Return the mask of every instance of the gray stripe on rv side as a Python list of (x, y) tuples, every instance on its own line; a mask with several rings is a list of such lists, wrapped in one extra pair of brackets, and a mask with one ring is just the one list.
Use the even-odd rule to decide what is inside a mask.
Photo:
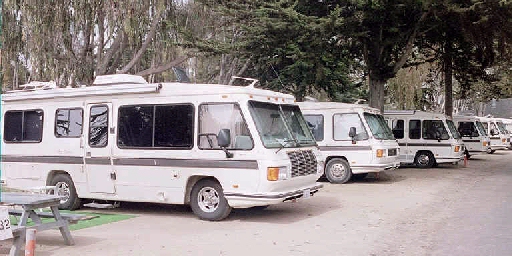
[(482, 142), (479, 140), (463, 140), (463, 142)]
[(450, 147), (453, 145), (449, 144), (444, 144), (426, 143), (399, 143), (399, 146), (420, 146), (437, 147)]
[[(124, 158), (120, 159), (113, 159), (114, 165), (141, 166), (157, 166), (180, 167), (205, 168), (220, 168), (243, 169), (258, 169), (258, 164), (256, 160), (213, 160), (191, 159), (175, 159), (153, 158)], [(51, 156), (14, 156), (2, 155), (2, 162), (21, 162), (44, 163), (76, 164), (83, 164), (83, 157)], [(105, 165), (110, 165), (110, 158), (107, 157), (103, 158), (86, 158), (86, 164)]]
[(83, 164), (83, 158), (81, 157), (59, 156), (19, 156), (1, 155), (2, 159), (0, 159), (4, 162), (20, 162), (43, 163), (53, 163), (74, 164)]
[(328, 151), (364, 151), (371, 150), (371, 147), (369, 146), (319, 146), (320, 151), (321, 150)]
[(120, 159), (114, 159), (114, 165), (142, 166), (163, 166), (182, 167), (205, 168), (221, 168), (244, 169), (258, 169), (258, 164), (256, 160), (212, 160), (190, 159), (172, 159), (150, 158), (124, 158)]

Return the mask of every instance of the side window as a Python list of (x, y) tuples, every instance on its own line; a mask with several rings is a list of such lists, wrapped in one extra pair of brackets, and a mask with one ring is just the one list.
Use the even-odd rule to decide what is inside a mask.
[(42, 138), (43, 122), (43, 110), (26, 110), (24, 111), (6, 111), (4, 118), (4, 140), (7, 142), (41, 142)]
[(304, 117), (308, 125), (314, 136), (316, 141), (322, 141), (324, 138), (324, 119), (323, 115), (304, 115)]
[(191, 148), (193, 139), (194, 107), (188, 104), (177, 104), (175, 105), (146, 105), (120, 106), (118, 114), (118, 132), (117, 143), (120, 148)]
[(108, 142), (108, 114), (109, 110), (107, 106), (103, 105), (98, 105), (96, 106), (92, 106), (90, 110), (89, 127), (89, 145), (92, 147), (103, 147), (107, 146)]
[(499, 131), (498, 128), (494, 122), (490, 122), (489, 125), (490, 123), (490, 133), (492, 136), (499, 135)]
[(55, 136), (60, 138), (65, 137), (78, 137), (82, 134), (83, 120), (83, 110), (80, 108), (76, 108), (74, 109), (57, 109), (55, 119), (56, 120), (55, 127)]
[(412, 139), (420, 139), (421, 137), (421, 121), (419, 120), (410, 120), (409, 123), (409, 138)]
[(403, 139), (404, 137), (404, 120), (392, 120), (392, 131), (395, 138), (396, 139)]
[(333, 126), (333, 136), (334, 140), (353, 140), (349, 135), (350, 128), (355, 126), (356, 130), (356, 135), (354, 138), (356, 141), (367, 140), (369, 137), (359, 116), (359, 114), (355, 113), (350, 113), (346, 114), (335, 114), (333, 118), (334, 123)]
[(253, 141), (241, 111), (239, 105), (231, 103), (226, 103), (224, 104), (203, 104), (199, 106), (199, 124), (198, 145), (200, 149), (221, 149), (218, 145), (217, 136), (221, 129), (230, 129), (231, 144), (226, 148), (231, 149), (249, 150), (253, 148)]
[(478, 137), (479, 135), (478, 131), (474, 123), (472, 122), (459, 122), (458, 125), (458, 132), (464, 137)]
[(486, 134), (489, 134), (489, 126), (488, 128), (489, 124), (488, 122), (482, 122), (483, 125), (485, 130)]
[(450, 137), (442, 120), (424, 120), (423, 122), (422, 135), (424, 139), (434, 140), (443, 139), (441, 140), (446, 140)]

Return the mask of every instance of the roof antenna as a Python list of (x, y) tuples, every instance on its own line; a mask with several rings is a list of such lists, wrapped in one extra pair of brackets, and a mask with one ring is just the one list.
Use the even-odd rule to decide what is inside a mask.
[(275, 69), (274, 68), (272, 64), (270, 64), (270, 65), (272, 69), (276, 75), (278, 79), (278, 80), (283, 88), (285, 88), (285, 86), (281, 80), (279, 75)]

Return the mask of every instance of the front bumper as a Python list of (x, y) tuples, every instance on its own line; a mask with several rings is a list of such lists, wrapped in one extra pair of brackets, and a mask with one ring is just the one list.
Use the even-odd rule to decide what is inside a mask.
[(308, 198), (316, 193), (319, 189), (323, 187), (323, 184), (315, 183), (315, 185), (306, 187), (299, 189), (291, 191), (279, 192), (257, 193), (253, 194), (245, 193), (240, 193), (225, 191), (224, 195), (227, 200), (229, 205), (234, 208), (246, 208), (256, 206), (262, 206), (267, 205), (276, 204), (287, 201), (294, 200), (301, 198)]

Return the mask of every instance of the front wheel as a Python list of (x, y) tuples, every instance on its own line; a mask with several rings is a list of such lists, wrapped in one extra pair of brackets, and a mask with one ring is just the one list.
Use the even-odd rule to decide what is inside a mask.
[(221, 220), (227, 217), (230, 213), (232, 208), (229, 205), (227, 201), (224, 196), (222, 187), (217, 181), (209, 179), (204, 179), (197, 182), (192, 189), (191, 194), (191, 208), (196, 215), (201, 219), (205, 220), (216, 221)]
[(493, 154), (496, 150), (492, 150), (491, 148), (488, 148), (486, 152), (489, 154)]
[(81, 204), (81, 201), (77, 194), (74, 183), (69, 175), (65, 174), (58, 174), (51, 180), (51, 185), (55, 187), (54, 194), (62, 197), (62, 198), (58, 207), (59, 209), (70, 210), (74, 210), (80, 208)]
[(328, 180), (332, 183), (345, 183), (351, 179), (352, 175), (352, 174), (349, 163), (344, 159), (338, 158), (337, 158), (330, 160), (327, 164), (325, 170), (325, 175)]
[(420, 152), (416, 155), (415, 162), (416, 166), (420, 168), (429, 168), (433, 167), (436, 162), (434, 156), (429, 152)]

